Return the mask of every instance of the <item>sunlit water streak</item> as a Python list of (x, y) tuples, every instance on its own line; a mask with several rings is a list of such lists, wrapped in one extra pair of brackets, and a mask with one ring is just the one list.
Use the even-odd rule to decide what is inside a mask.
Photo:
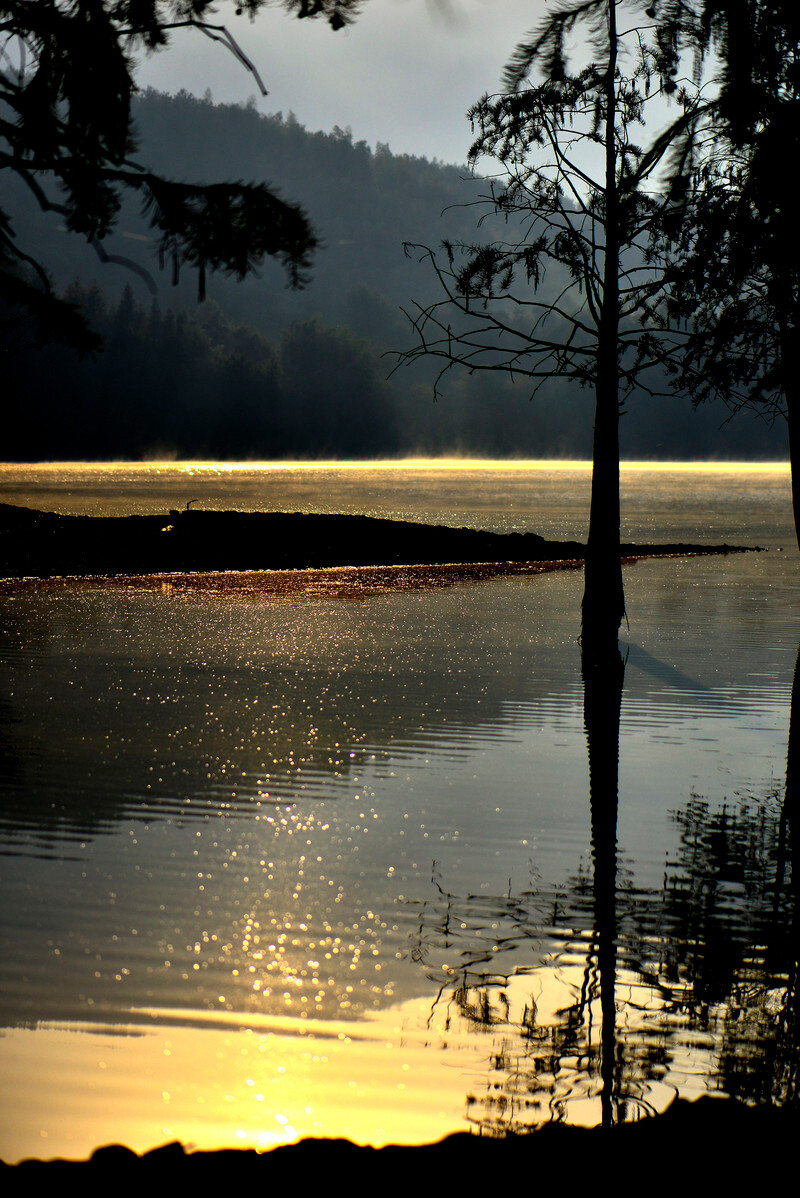
[[(353, 463), (194, 463), (0, 464), (0, 501), (65, 513), (148, 514), (184, 507), (187, 502), (210, 509), (345, 512), (480, 528), (498, 532), (529, 531), (560, 539), (585, 538), (591, 474), (590, 463), (575, 461), (510, 461), (417, 460)], [(790, 488), (789, 464), (719, 463), (692, 464), (691, 489), (703, 502), (698, 509), (687, 503), (687, 469), (679, 463), (622, 463), (623, 538), (675, 540), (736, 539), (741, 533), (738, 514), (747, 507), (748, 532), (775, 536), (774, 504), (785, 505)]]
[[(347, 1135), (364, 1142), (429, 1140), (463, 1125), (516, 1126), (555, 1116), (592, 1122), (598, 1117), (600, 1000), (596, 967), (591, 833), (577, 625), (581, 575), (564, 573), (349, 600), (67, 589), (4, 595), (0, 695), (5, 715), (1, 829), (4, 927), (1, 1071), (8, 1107), (0, 1156), (80, 1154), (114, 1138), (144, 1149), (174, 1136), (204, 1146), (272, 1143), (308, 1134)], [(797, 565), (785, 469), (630, 467), (623, 474), (627, 536), (765, 544), (769, 554), (640, 563), (626, 569), (629, 628), (620, 753), (617, 977), (618, 1039), (628, 1117), (682, 1094), (731, 1087), (731, 1012), (746, 960), (758, 1002), (738, 1011), (739, 1051), (755, 1062), (775, 1031), (785, 986), (750, 960), (773, 926), (758, 903), (775, 871), (797, 625)], [(199, 496), (206, 506), (355, 511), (582, 537), (589, 478), (585, 464), (455, 464), (0, 467), (0, 499), (63, 511), (162, 511)], [(696, 998), (709, 979), (682, 959), (693, 865), (731, 822), (735, 861), (719, 884), (714, 928), (730, 929), (728, 963), (708, 966), (720, 992)]]

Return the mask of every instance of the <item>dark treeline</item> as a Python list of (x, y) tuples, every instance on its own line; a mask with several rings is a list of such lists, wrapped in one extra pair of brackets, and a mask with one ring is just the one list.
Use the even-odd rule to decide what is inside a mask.
[[(455, 452), (480, 456), (591, 457), (592, 419), (589, 395), (558, 379), (531, 402), (526, 384), (491, 374), (455, 377), (434, 404), (430, 363), (388, 376), (394, 360), (382, 354), (407, 347), (412, 335), (400, 307), (430, 300), (433, 281), (403, 250), (403, 241), (429, 244), (473, 233), (481, 182), (465, 180), (466, 170), (355, 143), (348, 131), (309, 133), (291, 117), (259, 115), (252, 106), (217, 105), (182, 93), (174, 98), (148, 91), (135, 104), (142, 162), (173, 177), (211, 182), (225, 178), (281, 179), (283, 196), (303, 203), (323, 241), (308, 288), (290, 291), (277, 266), (241, 283), (217, 275), (208, 280), (211, 300), (199, 306), (192, 272), (181, 275), (175, 287), (154, 261), (146, 220), (132, 207), (125, 208), (110, 252), (124, 254), (151, 270), (159, 288), (155, 301), (142, 281), (121, 266), (102, 266), (85, 243), (63, 234), (56, 214), (40, 215), (9, 183), (2, 196), (27, 244), (36, 243), (57, 288), (78, 304), (104, 339), (103, 351), (87, 359), (58, 344), (3, 355), (9, 407), (2, 455), (8, 460), (133, 458), (155, 454), (225, 458), (352, 457)], [(785, 456), (785, 429), (745, 416), (720, 428), (726, 413), (710, 404), (694, 413), (688, 399), (632, 396), (622, 426), (623, 456), (630, 458), (777, 458)]]
[(104, 350), (91, 360), (57, 344), (15, 355), (6, 366), (10, 393), (19, 399), (12, 436), (12, 459), (137, 457), (175, 453), (213, 457), (325, 455), (348, 443), (352, 454), (372, 456), (394, 441), (394, 415), (375, 356), (345, 329), (328, 327), (317, 319), (295, 323), (272, 343), (252, 329), (231, 324), (212, 300), (192, 315), (139, 305), (127, 287), (117, 305), (108, 305), (100, 292), (73, 287), (66, 293), (80, 304), (104, 339)]

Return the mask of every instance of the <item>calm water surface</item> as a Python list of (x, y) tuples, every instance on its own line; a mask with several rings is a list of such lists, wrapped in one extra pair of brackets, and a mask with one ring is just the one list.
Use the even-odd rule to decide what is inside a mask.
[[(5, 1104), (0, 1157), (82, 1155), (113, 1139), (141, 1150), (174, 1138), (200, 1146), (271, 1145), (313, 1133), (371, 1143), (428, 1141), (463, 1126), (522, 1127), (557, 1118), (590, 1123), (662, 1110), (673, 1095), (716, 1091), (781, 1103), (796, 1084), (796, 932), (786, 762), (798, 631), (797, 574), (787, 470), (778, 467), (630, 468), (622, 476), (625, 538), (763, 544), (769, 553), (645, 562), (625, 569), (629, 617), (619, 753), (619, 803), (590, 794), (577, 626), (583, 579), (573, 571), (355, 599), (132, 591), (105, 586), (15, 590), (1, 597), (0, 702), (3, 706), (0, 1075)], [(585, 536), (589, 473), (583, 463), (451, 463), (274, 467), (189, 464), (0, 467), (0, 501), (68, 512), (161, 512), (194, 499), (214, 508), (352, 511), (565, 537)]]

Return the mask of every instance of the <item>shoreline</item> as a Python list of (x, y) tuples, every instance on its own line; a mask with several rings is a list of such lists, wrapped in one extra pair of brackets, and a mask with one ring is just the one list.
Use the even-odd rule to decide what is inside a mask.
[(562, 1186), (573, 1173), (575, 1160), (584, 1160), (587, 1182), (593, 1175), (619, 1179), (636, 1177), (656, 1179), (656, 1194), (668, 1185), (681, 1188), (688, 1184), (693, 1193), (727, 1179), (741, 1192), (742, 1184), (764, 1177), (765, 1163), (773, 1171), (792, 1164), (797, 1106), (748, 1106), (734, 1098), (706, 1095), (693, 1101), (675, 1099), (663, 1113), (603, 1128), (551, 1123), (530, 1133), (484, 1136), (467, 1131), (454, 1133), (435, 1143), (409, 1146), (388, 1145), (380, 1148), (358, 1145), (346, 1139), (309, 1139), (260, 1151), (252, 1149), (187, 1150), (178, 1140), (139, 1155), (121, 1145), (100, 1146), (87, 1161), (26, 1159), (14, 1165), (0, 1162), (0, 1178), (26, 1187), (40, 1176), (43, 1180), (108, 1181), (139, 1176), (186, 1182), (258, 1181), (281, 1185), (317, 1171), (384, 1185), (392, 1178), (411, 1177), (416, 1172), (430, 1182), (498, 1184), (510, 1166), (542, 1184)]
[[(306, 513), (173, 510), (164, 515), (128, 516), (63, 515), (0, 503), (0, 578), (5, 580), (124, 579), (131, 584), (153, 580), (187, 588), (227, 577), (226, 590), (253, 582), (252, 575), (270, 573), (279, 594), (299, 589), (290, 579), (298, 572), (360, 571), (359, 592), (446, 584), (503, 575), (582, 566), (586, 547), (578, 541), (549, 541), (534, 533), (497, 533), (357, 515), (319, 515)], [(755, 551), (755, 546), (676, 544), (624, 544), (621, 549), (625, 563), (645, 558), (720, 554)], [(256, 590), (270, 590), (264, 578)]]

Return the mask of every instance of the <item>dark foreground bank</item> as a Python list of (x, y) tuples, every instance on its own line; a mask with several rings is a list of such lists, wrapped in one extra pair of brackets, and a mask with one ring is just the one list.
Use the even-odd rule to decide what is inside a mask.
[[(173, 511), (163, 516), (92, 517), (62, 515), (0, 504), (0, 578), (114, 575), (140, 575), (226, 571), (269, 570), (283, 571), (344, 566), (451, 565), (475, 563), (533, 563), (583, 561), (585, 546), (575, 541), (548, 541), (535, 534), (501, 534), (352, 515), (319, 515), (296, 513), (252, 513), (193, 510)], [(623, 545), (624, 556), (641, 557), (670, 554), (738, 552), (742, 546), (648, 545)]]
[(0, 1166), (0, 1178), (8, 1193), (26, 1190), (32, 1185), (72, 1182), (91, 1192), (125, 1181), (159, 1184), (172, 1181), (207, 1193), (212, 1185), (257, 1184), (269, 1193), (285, 1193), (302, 1183), (324, 1191), (342, 1184), (358, 1192), (390, 1192), (410, 1186), (447, 1186), (449, 1190), (475, 1192), (475, 1186), (491, 1185), (494, 1193), (523, 1182), (526, 1190), (558, 1193), (597, 1187), (600, 1193), (665, 1193), (673, 1191), (691, 1195), (716, 1192), (723, 1183), (733, 1184), (732, 1193), (746, 1193), (752, 1185), (784, 1187), (794, 1174), (798, 1108), (749, 1108), (734, 1100), (705, 1097), (691, 1104), (677, 1099), (663, 1115), (604, 1129), (587, 1129), (551, 1124), (529, 1135), (497, 1139), (466, 1133), (455, 1134), (436, 1144), (417, 1147), (361, 1148), (345, 1140), (309, 1140), (261, 1153), (245, 1150), (190, 1152), (175, 1142), (140, 1156), (121, 1146), (102, 1147), (86, 1162), (28, 1160), (16, 1166)]

